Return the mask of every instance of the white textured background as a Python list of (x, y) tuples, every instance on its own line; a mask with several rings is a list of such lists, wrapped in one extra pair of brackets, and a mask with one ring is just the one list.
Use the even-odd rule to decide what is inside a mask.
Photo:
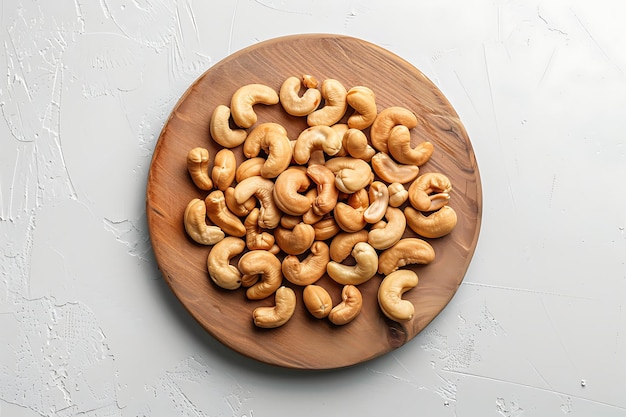
[[(238, 0), (2, 0), (0, 16), (0, 417), (67, 416), (371, 416), (375, 415), (476, 416), (626, 416), (626, 313), (622, 311), (626, 293), (626, 148), (626, 24), (626, 3), (620, 0), (334, 1)], [(434, 81), (457, 109), (472, 139), (482, 176), (485, 208), (479, 244), (465, 280), (451, 303), (423, 333), (399, 350), (362, 365), (334, 372), (295, 372), (263, 365), (232, 352), (207, 335), (183, 309), (159, 274), (151, 251), (144, 211), (146, 177), (156, 139), (170, 111), (190, 83), (227, 54), (268, 38), (306, 32), (342, 33), (368, 40), (401, 55)]]

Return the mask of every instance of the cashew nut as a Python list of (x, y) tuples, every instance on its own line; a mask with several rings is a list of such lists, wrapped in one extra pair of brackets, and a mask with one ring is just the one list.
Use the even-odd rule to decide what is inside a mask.
[(380, 221), (384, 216), (388, 206), (389, 198), (389, 194), (387, 186), (383, 182), (375, 181), (370, 184), (368, 193), (370, 204), (363, 214), (364, 219), (366, 222), (371, 224)]
[(260, 170), (260, 176), (267, 178), (275, 178), (290, 165), (292, 157), (292, 150), (290, 142), (287, 136), (287, 131), (280, 124), (274, 123), (263, 123), (250, 132), (243, 145), (243, 153), (248, 158), (257, 157), (262, 148), (268, 156)]
[(406, 207), (404, 211), (404, 215), (409, 226), (415, 233), (426, 238), (438, 238), (448, 234), (455, 228), (457, 221), (457, 216), (455, 210), (446, 205), (427, 216), (416, 210), (411, 207)]
[(310, 200), (311, 208), (307, 212), (302, 215), (302, 221), (307, 224), (314, 224), (318, 222), (318, 221), (322, 219), (323, 215), (319, 215), (315, 213), (312, 206), (315, 201), (317, 197), (317, 188), (312, 188), (304, 195)]
[(315, 237), (315, 232), (312, 225), (301, 222), (292, 229), (286, 229), (279, 226), (274, 231), (274, 235), (276, 243), (285, 253), (292, 255), (298, 255), (302, 254), (310, 248), (314, 241)]
[(295, 216), (286, 214), (288, 215), (282, 215), (280, 222), (280, 226), (286, 229), (292, 230), (296, 225), (302, 222), (302, 216)]
[(392, 128), (388, 140), (388, 149), (390, 154), (400, 163), (421, 166), (427, 162), (433, 154), (434, 148), (433, 144), (427, 141), (423, 141), (413, 148), (411, 146), (411, 134), (409, 128), (403, 125), (397, 125)]
[(350, 156), (369, 162), (376, 152), (376, 151), (368, 142), (367, 137), (363, 131), (352, 128), (345, 132), (343, 139), (343, 146)]
[(252, 209), (256, 207), (257, 201), (255, 197), (251, 197), (242, 204), (238, 204), (234, 197), (235, 187), (228, 187), (224, 192), (224, 196), (226, 204), (229, 210), (235, 215), (239, 217), (244, 217), (248, 215)]
[(403, 238), (388, 249), (384, 250), (379, 256), (378, 261), (378, 272), (384, 275), (387, 275), (401, 267), (411, 264), (427, 264), (433, 261), (435, 257), (435, 252), (431, 245), (422, 239), (416, 238)]
[(317, 150), (321, 150), (328, 155), (333, 156), (337, 154), (341, 148), (342, 144), (342, 138), (331, 127), (323, 125), (309, 127), (301, 132), (296, 141), (293, 150), (293, 159), (298, 164), (304, 164), (308, 162), (312, 153)]
[(347, 232), (356, 232), (364, 228), (367, 223), (364, 217), (364, 212), (369, 206), (368, 190), (362, 189), (349, 195), (347, 203), (339, 202), (335, 207), (334, 212), (335, 220), (341, 229)]
[(325, 166), (335, 174), (335, 185), (340, 191), (351, 194), (365, 187), (372, 182), (374, 177), (369, 164), (363, 160), (350, 157), (336, 157), (326, 162)]
[(224, 194), (221, 190), (215, 190), (208, 195), (205, 200), (207, 215), (212, 222), (217, 226), (218, 226), (227, 234), (232, 236), (241, 237), (245, 236), (246, 230), (241, 220), (230, 211), (226, 205)]
[(258, 223), (260, 227), (267, 229), (273, 229), (279, 225), (281, 214), (280, 210), (276, 206), (272, 195), (274, 184), (271, 180), (258, 176), (254, 176), (241, 181), (235, 188), (234, 196), (237, 203), (242, 204), (252, 196), (255, 195), (261, 204), (260, 213)]
[(378, 267), (378, 256), (374, 248), (366, 242), (358, 242), (354, 247), (351, 253), (356, 262), (356, 265), (351, 266), (332, 261), (327, 264), (327, 273), (333, 280), (340, 284), (347, 285), (345, 284), (359, 285), (369, 280), (376, 274)]
[(195, 198), (189, 202), (185, 210), (183, 220), (186, 233), (196, 242), (205, 245), (213, 245), (221, 240), (225, 237), (225, 234), (220, 227), (213, 225), (207, 225), (206, 220), (207, 211), (205, 201)]
[(414, 182), (410, 185), (408, 190), (409, 200), (412, 206), (416, 209), (422, 211), (435, 211), (447, 204), (450, 198), (450, 193), (452, 189), (451, 183), (448, 177), (440, 173), (426, 173), (416, 178)]
[(362, 130), (372, 125), (377, 116), (377, 111), (375, 95), (373, 91), (369, 88), (364, 86), (355, 86), (348, 90), (346, 98), (347, 102), (355, 111), (348, 119), (347, 123), (351, 129), (352, 128)]
[(231, 129), (229, 121), (230, 121), (231, 112), (229, 107), (225, 105), (218, 105), (214, 110), (211, 116), (210, 123), (210, 130), (211, 136), (215, 142), (227, 148), (233, 148), (242, 144), (246, 140), (247, 132), (243, 129)]
[(407, 220), (401, 209), (392, 207), (388, 207), (385, 214), (387, 221), (386, 223), (381, 221), (371, 228), (368, 235), (368, 243), (377, 250), (381, 250), (388, 249), (399, 241), (402, 237), (406, 228)]
[(287, 214), (295, 216), (301, 216), (312, 207), (308, 198), (300, 193), (304, 192), (310, 188), (310, 181), (304, 169), (297, 167), (289, 167), (278, 176), (275, 181), (273, 191), (274, 202), (281, 211)]
[(342, 142), (342, 146), (335, 156), (338, 157), (342, 156), (346, 156), (349, 154), (348, 153), (345, 147), (345, 135), (349, 128), (348, 124), (342, 123), (336, 123), (331, 126), (331, 127), (338, 135), (341, 138)]
[(261, 176), (261, 170), (266, 161), (266, 159), (262, 157), (255, 157), (253, 158), (247, 159), (241, 162), (237, 168), (235, 178), (236, 182), (239, 183), (243, 181), (244, 179), (255, 176)]
[(211, 190), (213, 187), (213, 183), (209, 175), (209, 169), (210, 155), (208, 149), (197, 147), (190, 150), (187, 155), (187, 169), (195, 185), (202, 190)]
[(304, 286), (312, 284), (321, 278), (326, 271), (326, 267), (330, 259), (329, 252), (329, 248), (326, 243), (319, 241), (315, 241), (310, 248), (310, 252), (304, 260), (300, 261), (298, 257), (294, 255), (288, 255), (283, 259), (282, 266), (282, 272), (284, 277), (290, 282), (297, 285)]
[(224, 191), (231, 185), (235, 178), (236, 168), (236, 159), (234, 153), (229, 149), (222, 149), (217, 152), (214, 158), (214, 165), (212, 171), (212, 181), (217, 189)]
[(313, 227), (315, 231), (315, 240), (323, 241), (331, 238), (341, 231), (341, 230), (336, 221), (333, 217), (327, 217), (313, 224)]
[(402, 184), (412, 181), (419, 175), (419, 167), (415, 165), (409, 165), (399, 164), (392, 159), (387, 153), (379, 152), (371, 158), (372, 169), (384, 181), (388, 183), (398, 182)]
[(323, 215), (331, 212), (337, 203), (339, 192), (335, 185), (335, 174), (323, 165), (312, 165), (307, 168), (306, 173), (317, 186), (317, 195), (312, 206), (313, 212), (318, 215)]
[(285, 324), (294, 315), (296, 304), (296, 297), (295, 293), (291, 288), (283, 286), (277, 289), (275, 297), (275, 306), (271, 307), (264, 306), (255, 308), (253, 311), (253, 322), (257, 327), (266, 328), (276, 328)]
[(389, 198), (389, 205), (393, 207), (398, 207), (405, 203), (408, 198), (408, 192), (405, 188), (404, 185), (398, 182), (393, 182), (388, 186)]
[(418, 276), (414, 271), (403, 269), (391, 273), (384, 278), (379, 287), (378, 292), (378, 301), (381, 311), (389, 318), (396, 321), (407, 321), (413, 318), (414, 312), (414, 305), (409, 301), (401, 298), (404, 293), (418, 285)]
[(236, 125), (243, 128), (248, 128), (254, 125), (257, 121), (257, 116), (254, 111), (253, 106), (258, 103), (269, 105), (277, 104), (279, 101), (279, 97), (275, 90), (268, 86), (260, 84), (249, 84), (239, 88), (233, 95), (231, 99), (231, 115)]
[(280, 287), (282, 282), (281, 263), (279, 259), (273, 254), (264, 250), (253, 250), (243, 254), (240, 258), (238, 264), (238, 268), (242, 276), (255, 276), (260, 275), (260, 281), (249, 287), (246, 292), (247, 299), (256, 300), (265, 298), (273, 293)]
[[(308, 87), (302, 96), (299, 96), (300, 87), (305, 83), (304, 76), (302, 80), (297, 77), (293, 76), (286, 79), (281, 86), (279, 93), (280, 102), (287, 113), (294, 116), (305, 116), (316, 110), (321, 101), (321, 93), (316, 87)], [(305, 82), (311, 82), (310, 78)]]
[(334, 325), (344, 325), (350, 322), (356, 318), (362, 309), (363, 302), (361, 293), (355, 285), (345, 285), (342, 290), (342, 301), (330, 311), (328, 318)]
[(209, 253), (207, 260), (208, 273), (213, 282), (220, 287), (229, 290), (235, 290), (241, 286), (241, 274), (237, 267), (230, 264), (230, 260), (235, 256), (243, 252), (246, 246), (245, 242), (240, 238), (228, 236), (214, 245)]
[(347, 109), (347, 92), (342, 83), (337, 80), (331, 79), (325, 79), (322, 83), (321, 90), (321, 94), (325, 101), (324, 106), (321, 108), (314, 111), (307, 116), (307, 124), (310, 126), (321, 125), (330, 126), (338, 122), (344, 115)]
[(275, 242), (275, 239), (273, 235), (267, 232), (262, 231), (258, 224), (259, 213), (259, 209), (255, 207), (250, 212), (243, 223), (246, 230), (246, 245), (249, 250), (267, 250), (271, 249)]
[(413, 112), (403, 107), (394, 106), (382, 110), (377, 116), (370, 129), (370, 137), (373, 147), (382, 152), (388, 153), (388, 139), (392, 128), (397, 125), (403, 125), (410, 129), (416, 127), (418, 123), (417, 118)]
[(368, 242), (368, 230), (360, 230), (360, 231), (351, 233), (347, 232), (341, 232), (336, 235), (331, 242), (329, 249), (330, 258), (334, 261), (339, 263), (345, 260), (350, 254), (357, 243), (362, 242)]
[(303, 291), (303, 301), (307, 310), (316, 318), (321, 319), (328, 316), (332, 308), (332, 300), (328, 292), (322, 287), (318, 285), (310, 284), (305, 287)]

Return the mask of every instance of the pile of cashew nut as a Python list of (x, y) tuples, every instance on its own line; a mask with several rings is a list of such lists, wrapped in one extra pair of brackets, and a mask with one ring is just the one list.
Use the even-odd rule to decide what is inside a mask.
[[(206, 193), (204, 199), (193, 198), (184, 211), (184, 226), (189, 237), (199, 244), (211, 246), (207, 259), (208, 275), (217, 286), (229, 290), (245, 287), (247, 300), (260, 300), (274, 296), (274, 305), (254, 308), (252, 320), (257, 327), (272, 328), (284, 325), (294, 314), (297, 299), (294, 289), (301, 289), (304, 305), (312, 316), (319, 319), (327, 318), (335, 325), (348, 324), (360, 313), (363, 303), (359, 286), (376, 276), (382, 277), (378, 291), (378, 303), (383, 314), (396, 322), (410, 320), (414, 314), (414, 305), (401, 296), (419, 284), (415, 270), (402, 267), (413, 264), (428, 264), (436, 258), (433, 248), (425, 239), (441, 238), (451, 232), (457, 223), (457, 214), (448, 204), (452, 187), (447, 175), (432, 172), (420, 174), (420, 167), (429, 161), (434, 147), (425, 137), (417, 146), (411, 146), (411, 130), (421, 122), (412, 111), (403, 107), (391, 107), (378, 111), (374, 92), (363, 85), (347, 89), (338, 80), (326, 79), (319, 85), (314, 76), (288, 77), (277, 91), (267, 85), (251, 84), (240, 87), (233, 95), (230, 103), (218, 105), (210, 117), (211, 139), (222, 147), (212, 158), (207, 149), (200, 147), (189, 150), (186, 167), (196, 187)], [(306, 117), (308, 127), (294, 139), (289, 139), (286, 128), (276, 123), (258, 121), (254, 105), (278, 105), (291, 116)], [(334, 306), (328, 291), (317, 282), (326, 274), (342, 287), (341, 302)], [(420, 237), (403, 238), (407, 226)], [(237, 166), (235, 152), (243, 152), (244, 161)]]

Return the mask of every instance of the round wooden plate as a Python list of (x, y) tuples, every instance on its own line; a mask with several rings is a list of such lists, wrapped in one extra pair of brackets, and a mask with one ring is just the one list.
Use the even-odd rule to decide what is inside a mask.
[[(189, 87), (176, 106), (162, 131), (154, 152), (147, 183), (147, 215), (151, 239), (158, 266), (175, 295), (194, 318), (214, 337), (237, 352), (263, 362), (283, 367), (305, 369), (325, 369), (345, 367), (367, 361), (400, 347), (424, 329), (452, 298), (462, 281), (471, 260), (479, 234), (482, 206), (481, 182), (471, 143), (461, 122), (449, 102), (433, 83), (412, 65), (387, 50), (355, 38), (331, 35), (300, 35), (278, 38), (257, 44), (231, 55), (213, 66)], [(426, 139), (434, 143), (435, 151), (430, 161), (421, 167), (421, 172), (442, 172), (450, 178), (454, 188), (449, 204), (458, 213), (458, 224), (451, 234), (439, 239), (427, 239), (435, 249), (437, 259), (429, 265), (410, 266), (419, 275), (419, 285), (403, 296), (414, 303), (416, 313), (410, 321), (402, 323), (390, 321), (380, 312), (377, 302), (377, 289), (382, 279), (379, 275), (359, 286), (364, 302), (361, 314), (352, 322), (343, 326), (335, 326), (328, 321), (315, 319), (306, 310), (302, 301), (302, 288), (286, 283), (295, 289), (298, 303), (295, 314), (289, 322), (277, 329), (261, 329), (254, 326), (251, 314), (254, 307), (273, 304), (273, 297), (260, 301), (247, 300), (243, 289), (228, 291), (217, 287), (208, 276), (206, 261), (210, 248), (195, 243), (186, 235), (183, 224), (183, 213), (188, 202), (194, 198), (204, 198), (208, 193), (195, 188), (186, 170), (186, 156), (189, 149), (200, 146), (208, 148), (212, 157), (220, 148), (210, 137), (209, 122), (212, 111), (219, 104), (229, 105), (232, 94), (242, 85), (260, 83), (278, 89), (287, 76), (312, 74), (319, 80), (335, 78), (348, 88), (358, 85), (369, 86), (375, 93), (379, 111), (390, 106), (403, 106), (417, 114), (423, 123), (411, 133), (414, 144)], [(305, 118), (288, 116), (278, 103), (273, 106), (255, 105), (260, 122), (277, 122), (286, 127), (292, 140), (307, 127)], [(341, 287), (325, 276), (318, 283), (329, 290), (335, 304), (340, 301)], [(242, 152), (239, 146), (233, 150), (241, 163)], [(408, 227), (404, 237), (416, 236)]]

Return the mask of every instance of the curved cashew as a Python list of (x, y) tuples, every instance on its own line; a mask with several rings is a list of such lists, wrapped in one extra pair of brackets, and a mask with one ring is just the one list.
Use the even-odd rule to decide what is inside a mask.
[(388, 249), (399, 241), (402, 237), (406, 228), (407, 220), (401, 209), (392, 207), (388, 207), (385, 214), (387, 221), (387, 223), (382, 222), (384, 227), (378, 227), (370, 229), (368, 236), (368, 243), (376, 249), (381, 250)]
[(450, 198), (450, 193), (452, 189), (451, 183), (448, 177), (440, 173), (427, 173), (420, 176), (409, 186), (408, 193), (408, 197), (411, 204), (415, 209), (422, 211), (435, 211), (447, 204)]
[(327, 263), (327, 273), (337, 283), (345, 285), (349, 284), (356, 285), (362, 284), (370, 279), (376, 274), (378, 267), (378, 256), (374, 248), (366, 242), (359, 242), (354, 247), (351, 253), (357, 264), (353, 266), (346, 265), (333, 261)]
[(412, 319), (414, 312), (414, 306), (410, 301), (402, 299), (402, 295), (409, 290), (417, 286), (418, 282), (418, 276), (413, 270), (398, 270), (386, 276), (381, 283), (378, 290), (378, 300), (381, 311), (389, 318), (396, 321), (406, 321)]
[(382, 275), (387, 275), (401, 267), (411, 264), (427, 264), (433, 261), (435, 257), (435, 252), (431, 245), (422, 239), (414, 238), (403, 238), (391, 247), (383, 251), (379, 257), (378, 270)]
[(433, 154), (434, 148), (433, 144), (427, 141), (423, 141), (413, 148), (411, 146), (411, 136), (409, 128), (403, 125), (397, 125), (392, 128), (388, 140), (388, 147), (389, 153), (400, 163), (421, 166), (427, 162)]
[(326, 217), (312, 225), (315, 231), (315, 240), (321, 241), (329, 239), (333, 237), (341, 231), (341, 230), (336, 221), (333, 217)]
[(361, 311), (363, 302), (361, 293), (355, 285), (345, 285), (342, 290), (342, 301), (330, 311), (328, 318), (334, 325), (344, 325), (355, 319)]
[(245, 249), (246, 245), (242, 239), (234, 237), (226, 237), (214, 245), (209, 253), (207, 260), (208, 273), (213, 282), (220, 287), (229, 290), (235, 290), (241, 286), (241, 274), (237, 267), (230, 264), (230, 259), (241, 253)]
[(314, 224), (322, 219), (323, 215), (319, 215), (314, 213), (312, 205), (317, 197), (317, 188), (312, 188), (304, 195), (310, 200), (311, 208), (307, 212), (302, 215), (302, 221), (307, 224)]
[(307, 310), (316, 318), (321, 319), (328, 316), (332, 308), (332, 300), (328, 292), (322, 287), (318, 285), (310, 284), (305, 287), (303, 291), (303, 301)]
[(269, 105), (277, 104), (279, 101), (279, 97), (275, 90), (266, 85), (258, 84), (249, 84), (239, 88), (233, 95), (231, 99), (231, 115), (236, 125), (243, 128), (248, 128), (254, 125), (257, 121), (257, 116), (254, 111), (253, 106), (258, 103)]
[(348, 198), (348, 203), (339, 202), (335, 207), (334, 212), (335, 220), (341, 229), (347, 232), (356, 232), (364, 228), (367, 223), (364, 217), (364, 212), (369, 206), (369, 200), (368, 193), (364, 188), (352, 194)]
[(224, 191), (231, 185), (235, 178), (236, 166), (236, 159), (234, 153), (229, 149), (222, 149), (217, 152), (214, 158), (214, 165), (212, 171), (212, 180), (215, 186), (220, 190)]
[(187, 155), (187, 169), (195, 185), (202, 190), (211, 190), (213, 187), (213, 183), (209, 175), (209, 169), (210, 155), (208, 149), (197, 147), (190, 150)]
[(300, 193), (304, 192), (310, 188), (310, 181), (304, 169), (297, 167), (289, 167), (278, 176), (275, 181), (273, 191), (274, 202), (281, 211), (292, 216), (301, 216), (311, 208), (311, 204), (308, 198)]
[(206, 220), (207, 211), (205, 201), (195, 198), (189, 202), (185, 210), (183, 220), (186, 232), (195, 242), (205, 245), (213, 245), (221, 240), (225, 237), (225, 233), (218, 226), (212, 225), (207, 225)]
[(350, 157), (336, 157), (326, 162), (325, 166), (335, 174), (335, 185), (340, 191), (351, 194), (365, 187), (373, 181), (373, 174), (370, 165), (363, 160)]
[(343, 139), (343, 145), (349, 155), (356, 158), (369, 162), (376, 152), (376, 151), (368, 142), (367, 137), (363, 131), (352, 128), (345, 132)]
[[(305, 83), (304, 76), (302, 80), (297, 77), (293, 76), (286, 79), (281, 86), (279, 92), (279, 96), (282, 106), (287, 113), (294, 116), (305, 116), (315, 111), (321, 102), (321, 93), (316, 87), (308, 87), (302, 96), (299, 96), (299, 92), (303, 84)], [(306, 82), (310, 82), (311, 78), (309, 77)], [(314, 85), (318, 85), (316, 81)]]
[(307, 168), (306, 173), (317, 186), (317, 195), (312, 206), (313, 212), (317, 215), (323, 215), (331, 212), (336, 205), (339, 193), (335, 185), (335, 174), (323, 165), (312, 165)]
[(389, 194), (387, 186), (383, 182), (375, 181), (371, 183), (368, 193), (370, 204), (363, 214), (364, 220), (368, 223), (375, 223), (381, 220), (384, 216), (388, 206), (389, 198)]
[(415, 165), (406, 165), (397, 163), (386, 153), (379, 152), (373, 156), (371, 160), (372, 167), (375, 173), (384, 181), (388, 183), (398, 182), (402, 184), (407, 183), (414, 180), (419, 175), (419, 167)]
[(226, 205), (224, 194), (221, 190), (215, 190), (208, 195), (205, 199), (206, 208), (208, 217), (215, 225), (220, 227), (225, 233), (232, 236), (241, 237), (245, 236), (246, 230), (241, 220), (230, 211)]
[(393, 182), (388, 186), (389, 196), (389, 205), (393, 207), (398, 207), (402, 205), (408, 198), (408, 191), (404, 187), (404, 185), (398, 182)]
[(239, 217), (244, 217), (248, 215), (252, 209), (256, 207), (257, 201), (255, 197), (251, 197), (242, 204), (238, 204), (235, 199), (234, 195), (235, 187), (228, 187), (224, 192), (224, 196), (226, 205), (231, 212), (235, 215)]
[(294, 315), (296, 304), (296, 297), (295, 293), (291, 288), (283, 286), (277, 289), (275, 297), (275, 306), (271, 307), (258, 307), (253, 310), (253, 322), (257, 327), (266, 328), (275, 328), (283, 325)]
[(337, 80), (331, 79), (327, 79), (322, 82), (321, 90), (321, 94), (325, 101), (324, 106), (321, 108), (311, 113), (307, 116), (307, 124), (310, 126), (321, 125), (330, 126), (338, 122), (344, 115), (347, 109), (347, 92), (342, 83)]
[(286, 229), (292, 230), (296, 225), (302, 222), (302, 216), (295, 216), (286, 214), (288, 215), (282, 215), (280, 222), (280, 226)]
[(236, 182), (239, 183), (243, 181), (244, 179), (255, 176), (261, 176), (261, 170), (266, 161), (266, 159), (262, 157), (253, 157), (255, 158), (246, 159), (240, 163), (236, 170), (235, 177)]
[(316, 241), (311, 245), (310, 252), (304, 260), (300, 261), (298, 257), (294, 255), (288, 255), (283, 259), (282, 266), (282, 272), (284, 277), (290, 282), (297, 285), (304, 286), (312, 284), (321, 278), (326, 271), (326, 266), (330, 259), (328, 245), (320, 241)]
[(392, 128), (397, 125), (403, 125), (410, 129), (416, 127), (418, 123), (417, 118), (413, 112), (403, 107), (394, 106), (382, 110), (377, 116), (370, 129), (370, 137), (373, 147), (382, 152), (388, 153), (388, 139)]
[(272, 294), (280, 287), (282, 282), (281, 263), (279, 259), (273, 254), (264, 250), (255, 250), (244, 253), (240, 258), (237, 267), (243, 276), (255, 276), (260, 275), (260, 281), (249, 287), (246, 292), (247, 299), (256, 300), (265, 298)]
[(336, 235), (331, 242), (329, 249), (330, 258), (334, 261), (339, 263), (345, 260), (350, 254), (357, 243), (362, 242), (368, 242), (368, 230), (360, 230), (360, 231), (351, 233), (347, 232), (341, 232)]
[(230, 120), (231, 112), (229, 107), (225, 105), (218, 105), (214, 110), (211, 116), (210, 123), (210, 130), (211, 136), (215, 142), (227, 148), (233, 148), (242, 144), (245, 140), (247, 136), (247, 132), (243, 129), (231, 129), (229, 121)]
[(333, 156), (338, 153), (342, 146), (341, 137), (330, 126), (321, 125), (310, 127), (301, 132), (296, 140), (293, 150), (293, 159), (298, 164), (304, 164), (308, 162), (312, 153), (317, 150), (321, 150), (328, 155)]
[(259, 213), (259, 209), (255, 207), (249, 213), (244, 222), (244, 226), (246, 230), (246, 245), (249, 250), (267, 250), (271, 249), (275, 242), (275, 239), (273, 235), (267, 232), (262, 231), (258, 224)]
[(377, 116), (377, 111), (375, 95), (373, 91), (370, 88), (362, 86), (355, 86), (348, 90), (346, 98), (347, 102), (356, 112), (349, 117), (347, 122), (350, 128), (354, 128), (362, 130), (372, 125)]
[(287, 136), (287, 131), (280, 124), (274, 123), (263, 123), (251, 131), (244, 143), (243, 148), (244, 155), (248, 158), (257, 157), (262, 148), (266, 153), (267, 158), (260, 170), (260, 176), (267, 178), (275, 178), (290, 165), (292, 157), (292, 150), (290, 142)]
[(349, 154), (348, 153), (345, 146), (345, 139), (346, 141), (345, 135), (349, 128), (348, 124), (342, 123), (336, 123), (331, 126), (331, 127), (338, 135), (341, 138), (342, 142), (342, 146), (335, 156), (337, 157), (342, 156), (346, 156)]
[(301, 222), (292, 229), (286, 229), (281, 227), (277, 227), (274, 232), (274, 235), (276, 243), (285, 253), (292, 255), (300, 255), (307, 251), (313, 243), (315, 238), (315, 233), (314, 229), (311, 225)]
[(260, 227), (267, 229), (272, 229), (278, 226), (280, 221), (281, 213), (275, 204), (272, 196), (274, 184), (271, 180), (258, 176), (254, 176), (241, 181), (235, 188), (234, 196), (237, 203), (242, 204), (252, 196), (255, 195), (261, 204), (260, 213), (258, 223)]
[(404, 211), (404, 215), (409, 226), (415, 233), (426, 238), (438, 238), (448, 234), (455, 228), (457, 221), (457, 216), (455, 210), (446, 205), (433, 213), (427, 216), (416, 210), (411, 207), (406, 207)]

